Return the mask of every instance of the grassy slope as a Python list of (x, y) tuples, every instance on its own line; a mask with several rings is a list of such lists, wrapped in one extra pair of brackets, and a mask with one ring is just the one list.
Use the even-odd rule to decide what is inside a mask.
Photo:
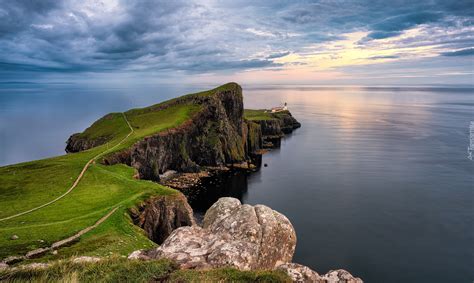
[[(93, 224), (114, 207), (120, 206), (119, 210), (97, 228), (83, 236), (78, 244), (60, 250), (58, 255), (50, 255), (45, 258), (64, 257), (75, 254), (108, 255), (112, 252), (123, 256), (133, 250), (154, 245), (139, 230), (131, 224), (126, 209), (150, 195), (175, 193), (175, 191), (155, 183), (133, 179), (134, 170), (124, 165), (105, 166), (98, 164), (92, 164), (79, 184), (69, 195), (47, 207), (19, 217), (0, 222), (0, 258), (12, 255), (23, 254), (35, 248), (47, 246), (54, 242), (72, 235)], [(72, 184), (88, 160), (100, 153), (110, 149), (121, 141), (130, 131), (121, 113), (112, 113), (99, 120), (81, 134), (90, 138), (107, 137), (108, 143), (82, 152), (52, 158), (13, 165), (0, 168), (0, 218), (15, 214), (38, 206), (64, 193)], [(133, 109), (125, 113), (135, 133), (113, 151), (124, 149), (146, 136), (180, 125), (191, 117), (200, 107), (189, 103), (174, 105), (164, 110), (156, 111), (157, 107), (175, 100), (140, 109)], [(216, 91), (235, 86), (228, 84), (213, 90), (199, 93), (194, 95), (210, 95)], [(19, 239), (11, 240), (12, 235), (18, 235)]]
[(70, 261), (61, 261), (57, 262), (47, 269), (28, 270), (20, 269), (13, 271), (0, 271), (0, 281), (5, 282), (117, 282), (162, 282), (166, 280), (168, 282), (291, 282), (287, 276), (280, 271), (240, 271), (230, 268), (226, 268), (202, 271), (190, 270), (177, 270), (175, 265), (171, 262), (167, 260), (147, 261), (128, 260), (117, 258), (112, 258), (98, 263), (74, 263)]
[(244, 118), (251, 121), (264, 120), (269, 120), (278, 119), (280, 116), (285, 115), (289, 113), (288, 111), (284, 111), (273, 113), (269, 112), (269, 110), (262, 109), (258, 110), (253, 110), (248, 109), (244, 110)]

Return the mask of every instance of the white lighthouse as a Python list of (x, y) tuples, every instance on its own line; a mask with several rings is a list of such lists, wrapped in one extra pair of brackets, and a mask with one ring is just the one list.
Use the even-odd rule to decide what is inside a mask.
[(275, 107), (271, 108), (271, 112), (274, 113), (279, 112), (286, 111), (288, 110), (287, 103), (285, 102), (283, 107), (279, 106), (281, 107)]

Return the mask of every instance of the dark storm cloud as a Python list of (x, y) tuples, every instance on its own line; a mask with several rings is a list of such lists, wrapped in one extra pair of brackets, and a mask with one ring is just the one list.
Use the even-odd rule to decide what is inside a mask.
[(470, 56), (474, 55), (474, 48), (467, 48), (465, 49), (448, 52), (445, 52), (440, 55), (451, 57), (449, 56)]
[[(218, 1), (212, 4), (188, 1), (114, 0), (103, 1), (89, 0), (80, 1), (66, 0), (16, 1), (0, 0), (0, 70), (2, 74), (44, 73), (53, 72), (65, 73), (84, 72), (123, 72), (157, 70), (175, 70), (195, 73), (284, 67), (273, 60), (294, 53), (305, 53), (310, 45), (343, 39), (346, 32), (365, 31), (369, 34), (360, 44), (367, 44), (378, 39), (394, 37), (411, 28), (421, 25), (435, 26), (439, 29), (457, 27), (459, 33), (435, 37), (421, 41), (406, 39), (405, 46), (428, 44), (444, 46), (454, 54), (472, 46), (473, 39), (472, 32), (474, 7), (472, 0), (450, 1), (433, 0), (429, 1), (394, 1), (344, 0), (296, 1), (273, 0), (255, 2), (250, 0)], [(373, 60), (388, 58), (374, 56)]]
[(437, 21), (442, 17), (441, 13), (432, 12), (428, 12), (420, 11), (422, 12), (417, 12), (400, 15), (393, 17), (388, 18), (382, 21), (371, 26), (371, 28), (374, 30), (366, 37), (376, 39), (381, 39), (398, 35), (403, 31), (418, 25)]
[(288, 55), (291, 53), (288, 51), (284, 52), (271, 54), (265, 58), (269, 59), (274, 59), (283, 57)]
[(277, 64), (272, 62), (273, 61), (265, 60), (254, 59), (252, 60), (228, 61), (214, 61), (210, 60), (206, 62), (199, 63), (193, 64), (187, 66), (188, 69), (194, 71), (201, 71), (203, 70), (208, 71), (225, 70), (248, 69), (259, 68), (273, 66), (281, 66), (281, 64)]
[(378, 0), (359, 0), (349, 1), (336, 0), (332, 1), (311, 1), (293, 4), (280, 15), (282, 19), (295, 24), (299, 24), (311, 28), (317, 28), (328, 30), (334, 30), (348, 32), (356, 30), (361, 28), (365, 28), (371, 31), (368, 36), (369, 39), (380, 39), (399, 35), (405, 30), (423, 24), (427, 24), (437, 22), (443, 22), (450, 17), (472, 17), (474, 13), (474, 2), (470, 0), (448, 1), (443, 0), (427, 1), (397, 0), (392, 1)]
[(397, 55), (388, 55), (384, 56), (373, 56), (366, 59), (373, 60), (388, 59), (396, 59), (401, 57)]
[(17, 33), (28, 28), (32, 22), (42, 17), (46, 17), (49, 12), (60, 7), (61, 3), (60, 1), (50, 0), (33, 1), (25, 0), (12, 1), (8, 0), (0, 0), (0, 37)]

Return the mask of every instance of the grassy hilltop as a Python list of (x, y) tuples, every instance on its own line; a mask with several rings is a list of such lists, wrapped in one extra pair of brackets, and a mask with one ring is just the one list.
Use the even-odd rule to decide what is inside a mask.
[(273, 120), (277, 120), (286, 115), (288, 115), (289, 111), (286, 111), (288, 110), (273, 113), (268, 110), (264, 109), (260, 109), (256, 110), (252, 109), (245, 109), (244, 112), (244, 118), (251, 121)]
[(193, 103), (192, 97), (213, 95), (219, 91), (235, 87), (234, 82), (209, 91), (189, 95), (144, 108), (130, 110), (124, 113), (111, 113), (100, 119), (79, 135), (90, 140), (100, 140), (102, 144), (88, 150), (56, 157), (13, 165), (0, 168), (0, 219), (38, 207), (64, 194), (72, 185), (88, 161), (95, 157), (95, 161), (91, 164), (76, 187), (71, 192), (52, 204), (26, 214), (11, 219), (0, 221), (0, 259), (8, 256), (23, 255), (32, 250), (49, 246), (55, 242), (73, 235), (85, 228), (91, 226), (113, 209), (118, 208), (114, 213), (96, 228), (81, 236), (77, 242), (67, 247), (59, 249), (57, 254), (49, 253), (34, 261), (56, 260), (78, 255), (118, 257), (127, 255), (134, 250), (153, 247), (157, 244), (149, 240), (141, 229), (132, 224), (127, 210), (150, 196), (177, 194), (175, 190), (150, 181), (133, 179), (136, 170), (123, 164), (108, 166), (99, 163), (102, 157), (129, 147), (143, 138), (180, 125), (188, 121), (201, 107)]

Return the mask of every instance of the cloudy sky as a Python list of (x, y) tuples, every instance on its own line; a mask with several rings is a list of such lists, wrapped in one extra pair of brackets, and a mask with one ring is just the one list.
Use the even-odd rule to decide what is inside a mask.
[(245, 83), (370, 84), (474, 84), (474, 0), (420, 0), (416, 1), (386, 0), (255, 1), (235, 0), (170, 1), (94, 0), (75, 1), (71, 0), (0, 0), (0, 81), (42, 81), (107, 80), (112, 81), (135, 80), (209, 82), (234, 80)]

